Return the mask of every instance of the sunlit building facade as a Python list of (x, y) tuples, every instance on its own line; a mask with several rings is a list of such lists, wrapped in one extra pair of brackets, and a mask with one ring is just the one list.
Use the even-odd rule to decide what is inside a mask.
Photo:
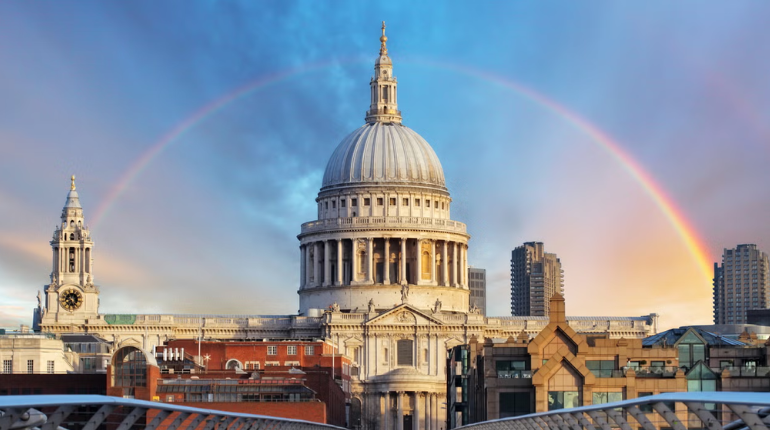
[(768, 254), (761, 250), (754, 244), (740, 244), (736, 248), (724, 249), (721, 265), (715, 264), (714, 268), (713, 289), (713, 315), (715, 324), (747, 324), (747, 311), (757, 309), (767, 309), (770, 305), (770, 266), (768, 262)]
[(543, 242), (526, 242), (512, 251), (511, 264), (511, 310), (513, 316), (548, 316), (550, 298), (557, 293), (564, 295), (564, 277), (560, 259), (555, 254), (545, 252)]

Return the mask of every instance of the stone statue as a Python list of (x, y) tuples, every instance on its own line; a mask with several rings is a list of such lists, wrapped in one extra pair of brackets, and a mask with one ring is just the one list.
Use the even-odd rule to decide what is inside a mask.
[(92, 284), (92, 278), (90, 274), (87, 277), (86, 285), (91, 286)]
[(469, 312), (472, 314), (480, 314), (480, 308), (478, 308), (475, 304), (470, 308)]
[(42, 306), (42, 296), (40, 290), (38, 290), (37, 294), (38, 308), (41, 308)]
[(434, 306), (433, 312), (435, 313), (439, 313), (441, 310), (442, 306), (442, 302), (437, 297), (437, 299)]
[(402, 284), (401, 295), (402, 304), (404, 304), (408, 303), (409, 288), (408, 285), (404, 284), (403, 286)]
[(370, 299), (368, 303), (368, 312), (371, 313), (375, 312), (375, 304), (373, 300), (374, 299)]
[(332, 312), (340, 312), (340, 307), (337, 302), (334, 302), (331, 306)]

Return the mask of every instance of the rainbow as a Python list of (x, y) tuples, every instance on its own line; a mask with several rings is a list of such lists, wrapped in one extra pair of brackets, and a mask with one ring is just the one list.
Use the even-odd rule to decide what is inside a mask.
[(531, 100), (555, 113), (588, 136), (622, 165), (622, 166), (652, 199), (682, 239), (688, 251), (694, 258), (698, 268), (708, 285), (712, 280), (712, 260), (705, 242), (698, 234), (696, 229), (687, 219), (682, 210), (678, 208), (672, 199), (644, 168), (623, 149), (619, 142), (612, 138), (609, 134), (568, 108), (532, 89), (510, 80), (494, 74), (465, 66), (421, 60), (415, 60), (413, 63), (450, 70), (479, 78), (511, 90)]
[[(493, 83), (516, 93), (554, 113), (588, 136), (619, 163), (644, 190), (658, 207), (683, 241), (688, 251), (692, 256), (707, 285), (711, 283), (711, 258), (706, 245), (693, 226), (671, 198), (642, 166), (613, 138), (609, 134), (568, 108), (540, 93), (519, 83), (491, 73), (461, 65), (424, 60), (407, 60), (402, 62), (444, 69), (467, 75)], [(334, 65), (356, 62), (369, 61), (360, 57), (353, 60), (320, 62), (279, 72), (248, 83), (201, 107), (171, 129), (137, 159), (123, 174), (95, 211), (94, 224), (98, 224), (102, 220), (116, 200), (143, 169), (166, 148), (176, 141), (186, 132), (205, 119), (231, 103), (247, 95), (294, 76)]]
[(128, 167), (120, 177), (117, 182), (108, 192), (95, 211), (92, 223), (96, 227), (107, 214), (114, 203), (136, 177), (148, 166), (151, 161), (193, 127), (200, 122), (216, 113), (226, 106), (252, 93), (301, 74), (325, 68), (334, 65), (345, 64), (368, 61), (368, 59), (362, 58), (342, 59), (313, 63), (300, 67), (285, 70), (257, 79), (239, 87), (199, 108), (167, 132)]

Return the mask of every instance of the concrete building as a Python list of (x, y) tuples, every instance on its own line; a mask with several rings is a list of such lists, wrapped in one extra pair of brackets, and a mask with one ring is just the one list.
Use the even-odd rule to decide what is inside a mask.
[(564, 276), (559, 258), (554, 253), (546, 253), (542, 242), (526, 242), (512, 251), (511, 264), (511, 310), (513, 316), (547, 316), (549, 312), (549, 300), (555, 293), (564, 294)]
[[(98, 309), (100, 289), (94, 285), (93, 246), (73, 180), (62, 215), (51, 242), (53, 257), (51, 280), (35, 313), (41, 330), (54, 333), (86, 333), (100, 336), (113, 344), (115, 350), (130, 346), (155, 360), (151, 350), (174, 340), (324, 339), (335, 353), (350, 360), (350, 425), (368, 429), (445, 430), (447, 417), (441, 405), (446, 399), (446, 350), (475, 338), (507, 338), (521, 333), (534, 337), (549, 324), (548, 316), (485, 317), (470, 301), (467, 258), (469, 236), (465, 224), (451, 219), (451, 198), (438, 157), (429, 144), (413, 130), (401, 124), (397, 87), (383, 29), (380, 48), (370, 85), (371, 102), (364, 125), (342, 140), (330, 157), (316, 201), (318, 219), (302, 224), (299, 236), (299, 315), (267, 315), (101, 314)], [(635, 317), (567, 317), (564, 323), (577, 333), (606, 335), (611, 338), (641, 339), (656, 332), (657, 314)], [(185, 347), (191, 363), (201, 363), (202, 355)], [(263, 362), (263, 358), (237, 359), (245, 367), (245, 361)]]
[(754, 309), (766, 309), (770, 307), (770, 266), (767, 253), (760, 250), (753, 244), (742, 244), (732, 249), (724, 249), (721, 266), (715, 263), (714, 268), (713, 291), (713, 315), (715, 324), (747, 324), (747, 311)]
[(468, 272), (470, 295), (470, 309), (477, 309), (480, 314), (485, 316), (487, 315), (486, 294), (486, 269), (484, 269), (469, 267)]

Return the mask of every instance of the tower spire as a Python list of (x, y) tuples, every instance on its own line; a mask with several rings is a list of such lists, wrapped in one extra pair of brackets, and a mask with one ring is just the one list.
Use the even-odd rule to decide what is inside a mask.
[(382, 56), (387, 56), (387, 46), (386, 48), (387, 37), (385, 34), (386, 24), (385, 26), (385, 21), (382, 21), (382, 35), (380, 38), (381, 43), (380, 54)]
[(371, 93), (371, 104), (366, 116), (366, 122), (372, 124), (377, 122), (382, 123), (401, 123), (402, 119), (397, 104), (397, 80), (393, 75), (393, 70), (392, 61), (389, 56), (386, 43), (388, 39), (385, 33), (386, 26), (383, 20), (381, 29), (382, 34), (379, 40), (381, 43), (379, 55), (375, 62), (375, 74), (370, 81)]

